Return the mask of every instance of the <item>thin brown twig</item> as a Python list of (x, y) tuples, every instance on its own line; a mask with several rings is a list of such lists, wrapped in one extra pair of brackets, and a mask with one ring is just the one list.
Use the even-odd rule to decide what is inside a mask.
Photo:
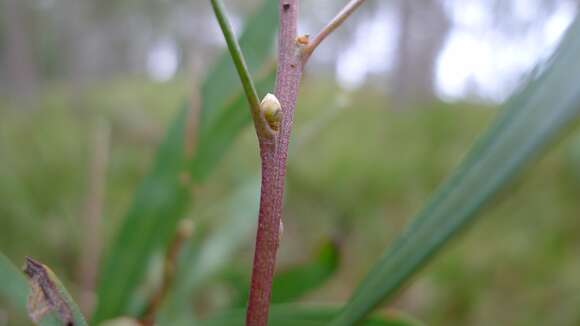
[(185, 159), (190, 160), (192, 159), (196, 150), (198, 143), (199, 122), (200, 118), (201, 108), (201, 97), (199, 93), (199, 89), (197, 83), (193, 81), (193, 85), (191, 88), (189, 109), (187, 115), (187, 120), (185, 134), (185, 141), (184, 145)]
[(351, 0), (321, 31), (316, 36), (305, 48), (303, 54), (303, 59), (305, 63), (315, 50), (326, 37), (327, 37), (335, 30), (344, 23), (344, 21), (362, 5), (365, 0)]
[(139, 323), (144, 326), (151, 326), (155, 324), (155, 317), (163, 301), (171, 287), (175, 278), (177, 260), (185, 241), (191, 237), (193, 230), (193, 225), (191, 219), (184, 219), (179, 223), (176, 234), (171, 244), (167, 249), (164, 260), (163, 270), (163, 274), (160, 287), (157, 290), (151, 297), (143, 315)]
[(102, 225), (102, 218), (106, 183), (107, 167), (109, 158), (110, 144), (110, 128), (105, 120), (99, 119), (95, 124), (92, 137), (92, 145), (93, 153), (89, 169), (89, 175), (87, 196), (82, 224), (83, 226), (83, 233), (82, 254), (80, 255), (79, 272), (79, 277), (81, 286), (80, 305), (84, 313), (90, 314), (94, 301), (94, 294), (97, 277), (98, 267), (98, 263), (100, 259), (102, 247), (101, 237)]

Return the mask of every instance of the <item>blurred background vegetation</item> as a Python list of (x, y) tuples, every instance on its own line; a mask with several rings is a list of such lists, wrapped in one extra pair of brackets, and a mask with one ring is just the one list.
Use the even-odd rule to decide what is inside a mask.
[[(284, 235), (279, 256), (281, 269), (304, 262), (329, 238), (340, 243), (341, 268), (327, 284), (303, 301), (342, 303), (379, 255), (455, 165), (496, 113), (496, 106), (525, 80), (535, 65), (547, 59), (578, 9), (578, 1), (412, 0), (370, 1), (316, 53), (306, 73), (298, 106), (288, 174)], [(197, 86), (225, 44), (206, 1), (0, 0), (0, 250), (19, 265), (27, 255), (38, 258), (53, 268), (76, 297), (83, 295), (84, 264), (98, 264), (100, 252), (112, 239), (128, 209), (135, 190), (151, 166), (153, 155), (170, 120), (185, 100), (198, 97)], [(580, 223), (580, 134), (576, 133), (540, 161), (506, 194), (511, 199), (494, 209), (402, 292), (395, 306), (433, 325), (577, 325), (580, 321), (580, 264), (578, 260)], [(188, 215), (206, 229), (216, 228), (237, 213), (223, 210), (223, 203), (258, 176), (259, 168), (254, 130), (247, 127), (205, 183), (195, 190), (196, 199)], [(315, 33), (342, 5), (341, 1), (303, 0), (300, 32)], [(260, 1), (226, 1), (238, 32)], [(225, 270), (249, 271), (253, 241), (248, 235)], [(204, 307), (219, 306), (227, 292), (217, 280), (206, 285)], [(0, 303), (0, 325), (21, 324), (8, 304)], [(89, 233), (102, 235), (97, 242), (87, 243)]]

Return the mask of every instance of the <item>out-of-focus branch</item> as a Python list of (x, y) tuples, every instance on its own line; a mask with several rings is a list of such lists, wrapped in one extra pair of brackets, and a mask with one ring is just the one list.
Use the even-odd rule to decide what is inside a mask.
[(199, 89), (196, 82), (191, 82), (194, 84), (191, 88), (190, 99), (190, 103), (189, 110), (187, 116), (187, 120), (185, 134), (185, 141), (184, 145), (185, 159), (190, 160), (192, 159), (196, 150), (198, 143), (199, 124), (201, 108), (201, 97), (199, 93)]
[(303, 61), (306, 62), (315, 50), (326, 37), (343, 24), (345, 20), (361, 6), (365, 0), (351, 0), (321, 31), (315, 37), (304, 49), (303, 54)]
[(88, 315), (92, 309), (98, 268), (98, 264), (101, 254), (102, 245), (101, 241), (102, 237), (101, 233), (104, 196), (106, 184), (107, 166), (110, 148), (110, 130), (109, 126), (105, 120), (98, 120), (93, 130), (91, 148), (93, 149), (92, 158), (89, 168), (89, 175), (87, 197), (85, 207), (84, 217), (82, 223), (82, 239), (79, 272), (79, 278), (82, 292), (79, 298), (80, 305), (84, 313)]
[(155, 317), (163, 301), (171, 287), (175, 278), (175, 274), (178, 257), (185, 241), (190, 238), (193, 232), (193, 222), (189, 219), (184, 219), (179, 223), (176, 234), (171, 244), (167, 249), (164, 260), (162, 281), (160, 286), (157, 291), (153, 294), (141, 319), (141, 325), (146, 326), (153, 326), (155, 323)]

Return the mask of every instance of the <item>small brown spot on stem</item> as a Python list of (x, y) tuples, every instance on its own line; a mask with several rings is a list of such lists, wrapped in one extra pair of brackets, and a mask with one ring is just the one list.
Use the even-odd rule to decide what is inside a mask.
[(298, 36), (296, 39), (296, 43), (300, 46), (305, 46), (309, 44), (309, 34), (303, 34), (305, 35)]
[(286, 12), (289, 8), (290, 10), (290, 4), (288, 3), (283, 3), (283, 8)]

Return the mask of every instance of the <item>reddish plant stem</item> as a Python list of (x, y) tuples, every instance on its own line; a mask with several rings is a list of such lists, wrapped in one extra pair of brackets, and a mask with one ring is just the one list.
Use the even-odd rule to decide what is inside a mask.
[(281, 215), (277, 208), (277, 191), (276, 193), (278, 175), (275, 159), (277, 146), (275, 142), (267, 143), (261, 142), (260, 147), (262, 162), (262, 177), (258, 227), (256, 237), (256, 246), (254, 258), (251, 285), (246, 320), (246, 325), (258, 325), (263, 326), (267, 325), (267, 319), (271, 294), (271, 285), (274, 273), (276, 254), (279, 243), (279, 226)]
[(262, 137), (258, 131), (262, 168), (262, 176), (259, 217), (251, 284), (246, 320), (246, 326), (267, 326), (272, 283), (276, 262), (276, 255), (279, 244), (285, 182), (286, 167), (289, 143), (300, 82), (304, 66), (312, 53), (321, 42), (338, 27), (361, 5), (364, 0), (351, 0), (346, 6), (319, 34), (312, 43), (308, 44), (308, 39), (301, 38), (297, 39), (298, 0), (279, 0), (279, 17), (280, 21), (278, 55), (278, 65), (275, 94), (281, 105), (282, 111), (282, 119), (279, 132), (272, 137)]
[(282, 110), (282, 119), (279, 133), (272, 139), (260, 138), (260, 153), (262, 164), (262, 178), (258, 226), (250, 292), (246, 321), (247, 326), (267, 326), (269, 306), (271, 294), (271, 286), (273, 278), (280, 235), (279, 235), (282, 212), (288, 147), (299, 86), (303, 68), (301, 57), (301, 52), (296, 42), (298, 11), (298, 0), (279, 0), (279, 16), (280, 20), (278, 58), (278, 65), (275, 94), (281, 104)]

